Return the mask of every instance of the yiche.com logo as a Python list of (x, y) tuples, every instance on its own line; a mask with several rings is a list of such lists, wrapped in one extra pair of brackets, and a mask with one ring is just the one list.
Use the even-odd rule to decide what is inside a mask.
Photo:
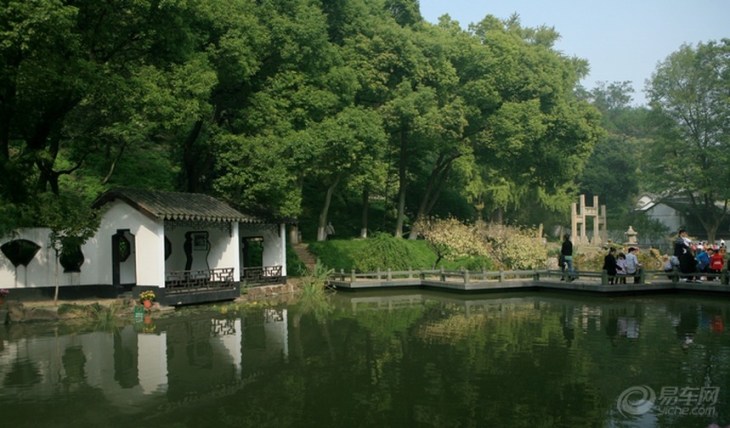
[(633, 386), (628, 388), (621, 393), (617, 400), (617, 408), (620, 413), (625, 416), (637, 416), (642, 415), (650, 411), (656, 401), (656, 393), (651, 387), (644, 385), (639, 386)]

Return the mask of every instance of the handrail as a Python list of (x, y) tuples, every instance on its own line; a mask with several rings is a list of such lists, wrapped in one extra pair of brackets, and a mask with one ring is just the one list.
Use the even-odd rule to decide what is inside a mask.
[(244, 285), (274, 283), (280, 280), (282, 276), (283, 268), (281, 265), (273, 265), (269, 266), (264, 266), (243, 268), (241, 272), (241, 277), (240, 279)]
[[(357, 272), (353, 270), (348, 273), (343, 270), (330, 275), (330, 281), (352, 282), (361, 281), (394, 281), (406, 279), (418, 279), (423, 280), (436, 278), (441, 282), (449, 282), (455, 279), (460, 282), (467, 283), (475, 281), (492, 281), (501, 282), (509, 280), (522, 280), (529, 279), (536, 281), (558, 277), (564, 280), (570, 277), (569, 273), (561, 270), (551, 270), (547, 269), (537, 270), (482, 271), (448, 271), (444, 269), (436, 270), (414, 270), (410, 269), (405, 271), (378, 270), (374, 272)], [(721, 285), (730, 285), (730, 274), (726, 268), (720, 273), (682, 273), (677, 271), (651, 270), (641, 269), (637, 275), (617, 275), (613, 278), (638, 278), (638, 283), (645, 283), (663, 277), (674, 283), (696, 277), (704, 277), (711, 281), (718, 280)], [(571, 279), (582, 278), (589, 278), (600, 279), (602, 285), (609, 285), (609, 275), (604, 271), (576, 271)]]
[(227, 287), (233, 285), (234, 281), (234, 268), (222, 268), (178, 271), (170, 271), (166, 273), (165, 289), (185, 289), (215, 287)]

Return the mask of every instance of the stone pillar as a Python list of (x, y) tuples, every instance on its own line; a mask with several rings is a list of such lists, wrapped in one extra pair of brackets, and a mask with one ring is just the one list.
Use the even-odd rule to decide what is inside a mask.
[(571, 238), (574, 244), (588, 244), (589, 240), (586, 233), (587, 226), (586, 219), (590, 217), (594, 219), (593, 230), (593, 239), (590, 243), (594, 245), (600, 245), (607, 240), (606, 213), (606, 205), (598, 206), (598, 196), (593, 196), (593, 206), (587, 207), (585, 203), (585, 195), (579, 195), (580, 208), (574, 203), (571, 204)]
[[(572, 203), (571, 206), (571, 239), (575, 239), (577, 235), (577, 221), (578, 223), (577, 207), (576, 203)], [(562, 239), (562, 235), (561, 237), (561, 241)]]
[(587, 243), (586, 228), (586, 214), (585, 195), (580, 195), (580, 220), (581, 224), (580, 237), (578, 240), (582, 243)]
[(593, 207), (596, 213), (594, 217), (593, 226), (593, 238), (592, 245), (601, 245), (601, 238), (599, 230), (600, 222), (600, 216), (599, 209), (600, 207), (598, 201), (598, 196), (594, 196), (593, 201)]

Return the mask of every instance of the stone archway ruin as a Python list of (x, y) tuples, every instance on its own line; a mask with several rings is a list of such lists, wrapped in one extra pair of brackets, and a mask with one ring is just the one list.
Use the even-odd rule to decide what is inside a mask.
[[(599, 206), (598, 201), (598, 196), (593, 196), (593, 206), (586, 206), (585, 195), (579, 195), (580, 204), (571, 203), (571, 233), (573, 244), (588, 244), (601, 246), (607, 240), (606, 217), (606, 205)], [(593, 239), (589, 240), (586, 231), (588, 219), (592, 219), (593, 227)]]

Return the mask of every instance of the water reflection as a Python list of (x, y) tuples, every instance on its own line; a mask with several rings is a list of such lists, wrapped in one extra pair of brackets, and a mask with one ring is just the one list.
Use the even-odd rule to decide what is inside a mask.
[[(730, 424), (730, 334), (725, 328), (730, 312), (729, 302), (676, 297), (599, 299), (549, 294), (467, 296), (409, 292), (340, 294), (289, 306), (260, 308), (230, 308), (216, 313), (203, 308), (179, 311), (175, 317), (147, 320), (111, 331), (84, 331), (63, 333), (16, 326), (0, 327), (0, 404), (4, 421), (17, 426), (70, 426), (66, 415), (78, 412), (77, 423), (126, 427), (141, 420), (159, 426), (536, 426), (706, 426), (712, 423)], [(639, 415), (626, 414), (616, 401), (629, 388), (645, 385), (656, 392), (718, 390), (711, 414), (695, 415), (665, 414), (656, 406)]]

